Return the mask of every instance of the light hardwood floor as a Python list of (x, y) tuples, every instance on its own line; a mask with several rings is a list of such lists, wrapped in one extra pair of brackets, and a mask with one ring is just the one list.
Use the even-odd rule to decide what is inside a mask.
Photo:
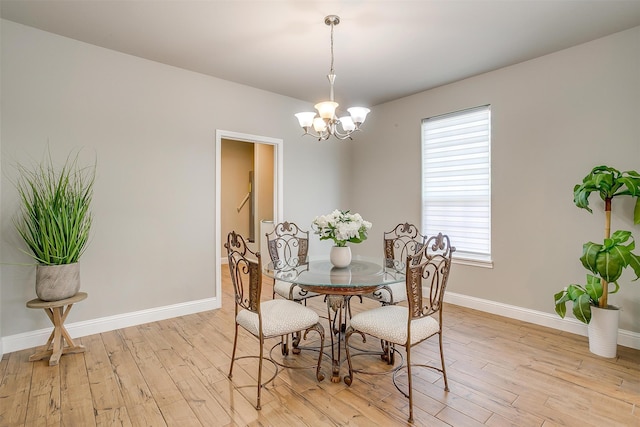
[[(352, 386), (330, 382), (330, 359), (325, 359), (323, 367), (327, 379), (318, 384), (312, 370), (284, 370), (263, 392), (262, 411), (254, 410), (256, 388), (246, 386), (255, 381), (256, 365), (251, 359), (237, 362), (232, 382), (227, 378), (233, 337), (233, 307), (230, 287), (226, 271), (222, 309), (142, 325), (76, 339), (87, 348), (85, 354), (63, 355), (58, 366), (49, 367), (46, 361), (28, 362), (35, 348), (4, 355), (0, 364), (0, 426), (113, 426), (347, 426), (407, 426), (408, 402), (394, 387), (388, 375), (356, 375)], [(640, 426), (640, 351), (619, 347), (619, 356), (611, 361), (589, 354), (586, 338), (447, 304), (445, 308), (445, 350), (450, 392), (443, 392), (441, 376), (424, 370), (415, 371), (415, 426)], [(414, 351), (414, 359), (438, 361), (437, 341), (424, 343)], [(257, 354), (257, 341), (243, 332), (239, 345), (239, 354)], [(317, 298), (309, 305), (324, 315), (327, 307)], [(354, 311), (377, 306), (371, 301), (353, 303)], [(380, 358), (363, 358), (358, 363), (380, 366)], [(262, 294), (270, 299), (271, 291), (268, 285)], [(312, 351), (303, 351), (302, 359), (312, 357)]]

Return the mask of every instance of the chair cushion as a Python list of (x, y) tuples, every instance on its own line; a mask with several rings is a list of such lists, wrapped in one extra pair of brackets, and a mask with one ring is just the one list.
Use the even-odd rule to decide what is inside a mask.
[[(281, 299), (277, 299), (262, 302), (261, 307), (263, 334), (266, 337), (270, 337), (289, 334), (297, 331), (304, 330), (318, 323), (319, 317), (315, 311), (300, 304), (289, 300)], [(259, 336), (259, 322), (257, 313), (246, 310), (242, 310), (238, 314), (236, 318), (237, 323), (253, 335)]]
[[(351, 327), (366, 334), (374, 336), (383, 340), (402, 345), (406, 344), (407, 338), (408, 308), (403, 306), (392, 305), (380, 307), (357, 314), (351, 318)], [(431, 316), (427, 316), (419, 319), (413, 320), (411, 324), (411, 345), (421, 341), (438, 332), (439, 330), (439, 324), (437, 320)]]
[[(290, 298), (290, 289), (292, 285), (291, 283), (282, 281), (277, 279), (274, 286), (274, 291), (283, 298), (288, 299)], [(304, 291), (301, 287), (297, 285), (293, 285), (293, 290), (292, 295), (294, 301), (299, 301), (311, 297), (319, 295), (318, 293)]]
[(395, 283), (385, 286), (389, 289), (383, 288), (375, 291), (375, 295), (372, 293), (364, 295), (365, 297), (388, 304), (390, 304), (392, 300), (394, 304), (406, 301), (407, 298), (406, 293), (406, 286), (405, 282), (398, 282), (400, 283)]

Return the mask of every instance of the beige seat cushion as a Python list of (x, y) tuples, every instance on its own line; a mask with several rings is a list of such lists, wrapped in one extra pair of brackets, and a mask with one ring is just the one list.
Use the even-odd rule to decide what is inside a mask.
[(378, 289), (375, 293), (366, 294), (365, 297), (384, 303), (389, 304), (393, 301), (393, 305), (407, 300), (406, 291), (406, 286), (405, 282), (398, 282), (400, 283), (395, 283), (385, 286), (389, 289), (384, 288)]
[[(370, 335), (389, 342), (404, 345), (407, 341), (407, 333), (408, 311), (407, 307), (392, 305), (380, 307), (357, 314), (351, 318), (351, 327), (366, 334)], [(411, 343), (412, 345), (423, 340), (439, 331), (439, 325), (437, 320), (429, 316), (418, 319), (412, 321), (411, 328)]]
[[(283, 298), (290, 299), (290, 289), (292, 285), (291, 283), (282, 281), (277, 279), (274, 286), (274, 291)], [(292, 300), (297, 301), (307, 298), (319, 295), (318, 293), (311, 292), (307, 292), (301, 289), (301, 287), (297, 285), (294, 285), (292, 295)]]
[[(300, 304), (289, 300), (281, 299), (275, 299), (262, 302), (261, 306), (263, 333), (264, 337), (272, 337), (287, 334), (306, 329), (318, 323), (319, 317), (315, 311)], [(247, 310), (243, 310), (238, 313), (236, 319), (237, 323), (253, 335), (258, 336), (259, 334), (258, 314)]]

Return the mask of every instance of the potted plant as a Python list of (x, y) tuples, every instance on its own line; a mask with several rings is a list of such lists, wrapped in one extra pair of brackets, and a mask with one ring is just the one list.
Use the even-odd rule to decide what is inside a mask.
[(315, 234), (319, 235), (321, 240), (333, 240), (334, 244), (330, 253), (330, 260), (335, 267), (340, 268), (347, 267), (351, 262), (351, 251), (347, 243), (360, 243), (367, 239), (367, 234), (372, 226), (371, 222), (364, 220), (359, 213), (352, 214), (348, 211), (335, 210), (327, 215), (317, 216), (312, 223), (312, 228)]
[(578, 207), (593, 212), (589, 206), (589, 195), (596, 191), (604, 202), (605, 214), (605, 223), (604, 240), (602, 244), (588, 242), (583, 245), (583, 253), (580, 259), (584, 267), (594, 274), (587, 274), (587, 280), (585, 285), (572, 284), (554, 295), (556, 313), (564, 318), (566, 314), (566, 303), (572, 300), (574, 317), (589, 325), (589, 335), (590, 349), (593, 353), (606, 357), (615, 357), (616, 353), (619, 312), (618, 308), (608, 304), (608, 294), (617, 292), (619, 288), (618, 279), (627, 267), (631, 267), (636, 275), (636, 281), (640, 276), (640, 256), (632, 252), (635, 248), (635, 242), (631, 232), (619, 230), (611, 234), (611, 217), (612, 199), (618, 196), (628, 195), (636, 198), (634, 213), (634, 224), (640, 224), (640, 174), (635, 171), (621, 171), (607, 166), (597, 166), (584, 178), (582, 183), (574, 186), (574, 202)]
[(44, 160), (30, 168), (18, 164), (18, 175), (16, 186), (20, 199), (20, 213), (13, 219), (16, 229), (28, 247), (29, 251), (22, 251), (30, 256), (38, 263), (36, 271), (36, 293), (39, 298), (46, 301), (60, 300), (73, 296), (78, 292), (80, 285), (79, 266), (78, 262), (85, 250), (88, 242), (92, 219), (90, 208), (95, 177), (95, 164), (88, 166), (81, 166), (78, 162), (78, 154), (68, 156), (64, 164), (59, 168), (55, 168), (50, 152)]

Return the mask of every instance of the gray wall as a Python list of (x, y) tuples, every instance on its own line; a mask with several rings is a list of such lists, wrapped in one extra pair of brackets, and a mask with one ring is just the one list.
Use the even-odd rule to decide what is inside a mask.
[(95, 218), (91, 244), (81, 262), (82, 286), (90, 298), (74, 307), (67, 322), (75, 322), (166, 306), (215, 296), (214, 270), (215, 232), (215, 129), (284, 139), (284, 216), (295, 222), (309, 225), (314, 216), (341, 205), (343, 182), (349, 182), (349, 150), (346, 144), (321, 143), (303, 137), (293, 113), (310, 108), (308, 103), (93, 46), (3, 20), (1, 36), (2, 74), (1, 177), (0, 308), (2, 338), (50, 326), (43, 312), (25, 309), (25, 302), (34, 297), (35, 269), (29, 259), (18, 250), (24, 247), (13, 228), (12, 219), (17, 210), (17, 196), (11, 182), (15, 173), (13, 165), (41, 159), (48, 146), (57, 161), (62, 161), (70, 150), (82, 148), (83, 159), (98, 161), (93, 213)]
[[(586, 271), (579, 262), (583, 242), (601, 240), (604, 232), (603, 204), (596, 194), (592, 195), (593, 216), (572, 203), (572, 190), (595, 165), (605, 164), (624, 170), (640, 170), (640, 26), (630, 30), (533, 60), (478, 76), (376, 107), (375, 116), (367, 125), (367, 142), (355, 145), (353, 198), (355, 207), (374, 223), (373, 235), (406, 220), (420, 224), (420, 119), (489, 103), (492, 107), (492, 235), (493, 269), (455, 264), (448, 290), (465, 295), (553, 314), (553, 294), (572, 283), (585, 283)], [(623, 289), (610, 299), (622, 307), (620, 328), (640, 332), (640, 283), (631, 281), (633, 271), (627, 271), (620, 280)], [(631, 198), (614, 200), (612, 229), (629, 229), (640, 239), (640, 227), (632, 223), (633, 205)], [(369, 239), (360, 250), (373, 254), (379, 251), (380, 239)]]

